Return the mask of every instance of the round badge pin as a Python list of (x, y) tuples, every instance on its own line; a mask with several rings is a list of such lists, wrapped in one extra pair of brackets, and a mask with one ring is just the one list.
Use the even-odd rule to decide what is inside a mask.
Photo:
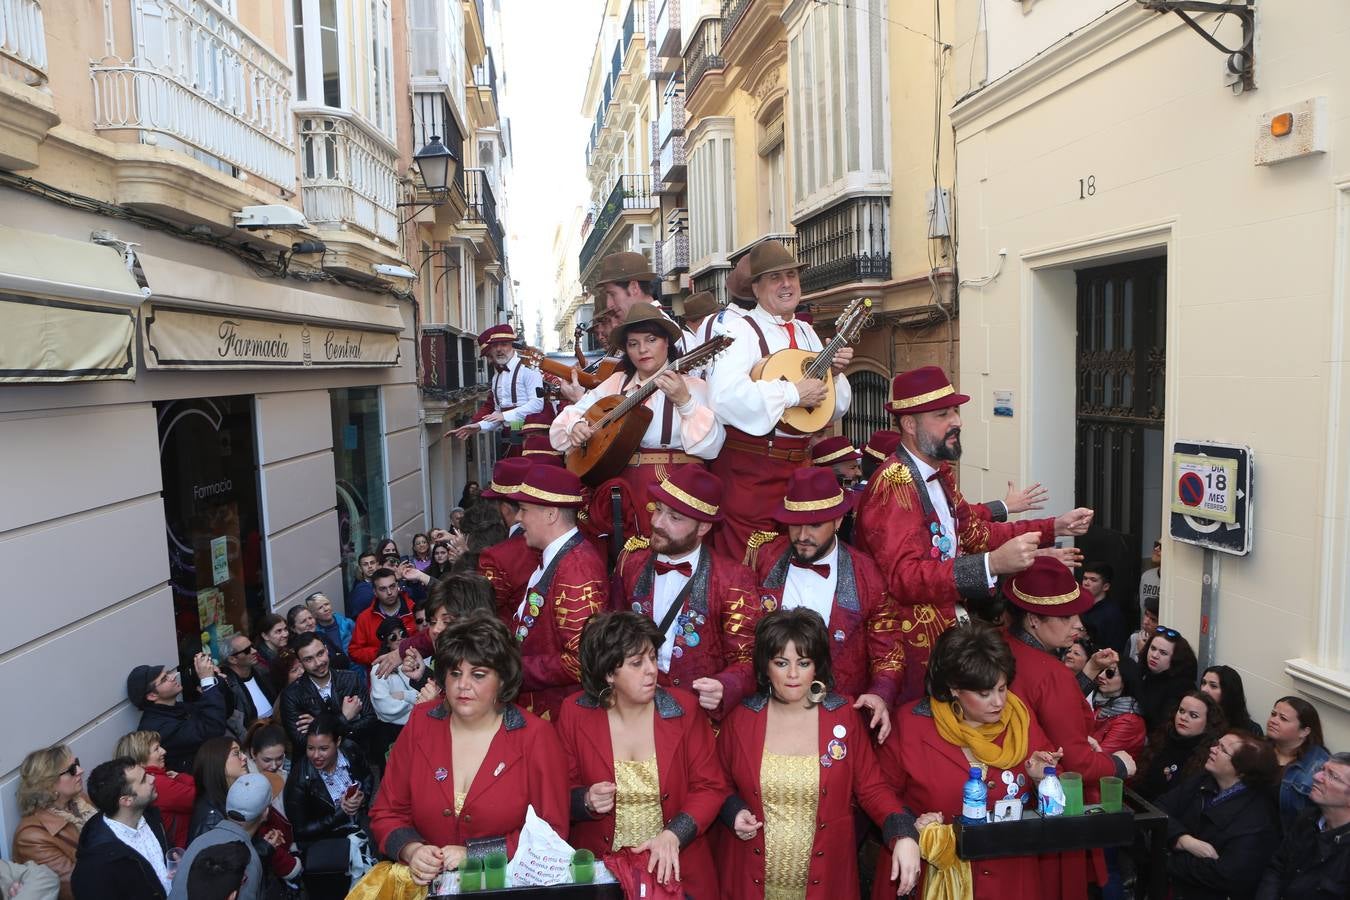
[(775, 600), (772, 596), (764, 596), (761, 602), (763, 610), (767, 612), (773, 612), (776, 608), (777, 604)]
[(635, 612), (640, 614), (644, 612), (643, 606), (641, 602), (634, 602), (632, 605), (632, 610)]
[(690, 632), (685, 637), (685, 644), (691, 648), (697, 647), (700, 643), (700, 636), (695, 632)]
[(684, 651), (682, 647), (678, 645), (672, 646), (672, 656), (677, 659), (682, 658)]
[(843, 630), (836, 630), (833, 636), (836, 642), (843, 642), (846, 636)]
[(820, 763), (822, 767), (827, 768), (832, 767), (833, 761), (828, 754), (822, 754), (820, 758)]
[(446, 768), (437, 768), (433, 774), (436, 781), (441, 782), (445, 781), (449, 774)]
[(529, 632), (529, 628), (523, 625), (522, 625), (516, 629), (516, 637), (522, 641), (528, 637)]
[(533, 627), (536, 620), (534, 615), (526, 615), (523, 620), (523, 624), (527, 627)]
[(841, 724), (836, 724), (833, 729), (832, 732), (834, 738), (842, 739), (846, 736), (847, 730), (845, 726)]
[(847, 754), (847, 749), (843, 742), (837, 739), (829, 741), (827, 748), (828, 756), (837, 761), (843, 760)]

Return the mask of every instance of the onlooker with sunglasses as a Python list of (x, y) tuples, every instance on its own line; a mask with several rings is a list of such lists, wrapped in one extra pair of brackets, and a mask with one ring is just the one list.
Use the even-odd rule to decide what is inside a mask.
[(1330, 757), (1324, 743), (1320, 718), (1315, 707), (1301, 698), (1286, 695), (1275, 702), (1266, 726), (1267, 737), (1272, 741), (1282, 772), (1279, 794), (1279, 808), (1283, 824), (1288, 827), (1300, 811), (1309, 806), (1314, 772)]
[(270, 680), (260, 677), (258, 669), (258, 655), (251, 639), (245, 635), (236, 633), (227, 640), (225, 647), (226, 654), (221, 674), (231, 698), (233, 708), (228, 720), (231, 732), (241, 739), (257, 719), (270, 717), (276, 700), (276, 693)]
[(47, 866), (60, 877), (60, 900), (72, 900), (70, 881), (81, 833), (88, 821), (97, 815), (97, 811), (84, 793), (83, 771), (79, 761), (65, 744), (58, 744), (29, 753), (21, 763), (17, 800), (21, 817), (14, 834), (11, 859), (16, 863), (32, 862)]
[(1139, 686), (1138, 668), (1128, 660), (1122, 660), (1116, 665), (1105, 668), (1096, 676), (1094, 692), (1089, 697), (1094, 713), (1093, 738), (1103, 752), (1112, 753), (1123, 750), (1138, 760), (1146, 744), (1147, 728), (1135, 696)]
[(224, 692), (218, 685), (219, 671), (209, 655), (203, 652), (194, 657), (194, 668), (202, 690), (200, 700), (190, 703), (182, 701), (183, 688), (178, 669), (155, 665), (139, 665), (128, 674), (126, 685), (128, 700), (143, 712), (137, 730), (158, 732), (166, 755), (165, 767), (179, 772), (190, 769), (197, 749), (207, 739), (225, 734), (227, 730), (227, 703)]
[(1181, 697), (1196, 686), (1197, 660), (1189, 642), (1175, 629), (1159, 626), (1145, 648), (1143, 659), (1144, 670), (1140, 692), (1138, 698), (1143, 716), (1151, 731), (1164, 724)]
[(1223, 665), (1218, 665), (1207, 668), (1202, 674), (1199, 689), (1217, 702), (1223, 709), (1230, 728), (1245, 730), (1258, 737), (1265, 736), (1261, 726), (1253, 721), (1248, 711), (1244, 687), (1240, 674), (1233, 668)]
[(1312, 806), (1298, 815), (1286, 829), (1284, 840), (1273, 856), (1255, 895), (1255, 900), (1279, 900), (1283, 898), (1305, 898), (1309, 900), (1340, 900), (1350, 894), (1350, 753), (1337, 753), (1328, 758), (1315, 773), (1309, 797)]

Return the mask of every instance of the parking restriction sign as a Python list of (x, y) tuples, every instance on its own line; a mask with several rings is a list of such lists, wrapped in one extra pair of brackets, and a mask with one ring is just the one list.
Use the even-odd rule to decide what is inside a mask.
[(1176, 540), (1243, 556), (1250, 551), (1251, 454), (1247, 447), (1203, 442), (1176, 442), (1173, 447), (1171, 509), (1171, 535)]

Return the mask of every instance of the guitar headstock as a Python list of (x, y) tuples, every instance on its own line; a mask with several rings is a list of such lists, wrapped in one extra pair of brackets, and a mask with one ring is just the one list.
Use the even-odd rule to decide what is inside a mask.
[(544, 351), (540, 349), (528, 346), (517, 347), (517, 352), (524, 364), (537, 368), (545, 355)]
[(726, 350), (735, 341), (730, 335), (718, 334), (696, 348), (684, 354), (674, 363), (673, 368), (677, 371), (683, 373), (709, 362)]

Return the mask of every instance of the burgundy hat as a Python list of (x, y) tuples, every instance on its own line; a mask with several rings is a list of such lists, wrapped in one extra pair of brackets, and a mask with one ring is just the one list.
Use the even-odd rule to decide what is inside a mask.
[(899, 432), (891, 430), (879, 430), (874, 432), (868, 440), (863, 451), (866, 455), (879, 461), (883, 461), (894, 452), (900, 442), (901, 436)]
[(684, 515), (701, 522), (715, 523), (722, 520), (720, 509), (723, 492), (722, 480), (700, 465), (692, 463), (673, 468), (661, 482), (649, 488), (649, 497), (654, 501), (658, 501)]
[(828, 466), (838, 463), (856, 461), (862, 459), (862, 453), (855, 448), (847, 436), (840, 435), (824, 439), (816, 444), (812, 449), (811, 466)]
[(843, 491), (832, 469), (820, 467), (802, 467), (795, 470), (790, 477), (785, 496), (776, 509), (774, 518), (780, 523), (788, 525), (806, 525), (819, 524), (841, 518), (853, 508), (857, 496), (855, 491)]
[(1008, 601), (1022, 610), (1047, 617), (1066, 617), (1083, 613), (1095, 604), (1092, 595), (1078, 584), (1071, 570), (1055, 558), (1048, 556), (1038, 556), (1029, 568), (1003, 581), (1002, 592)]
[(521, 430), (527, 436), (540, 431), (547, 433), (553, 420), (556, 416), (552, 410), (551, 405), (546, 403), (542, 411), (526, 416), (523, 422)]
[(564, 455), (552, 446), (548, 432), (542, 433), (532, 433), (525, 436), (522, 449), (522, 456), (528, 459), (533, 463), (549, 457), (561, 459)]
[(492, 471), (492, 477), (488, 486), (481, 491), (480, 497), (484, 499), (501, 500), (510, 499), (508, 495), (519, 489), (525, 474), (533, 463), (522, 457), (513, 457), (498, 461)]
[(480, 354), (485, 354), (492, 343), (502, 342), (514, 343), (518, 337), (510, 324), (501, 324), (490, 327), (479, 334), (477, 341), (480, 347)]
[(956, 392), (944, 371), (936, 366), (926, 366), (895, 375), (892, 387), (892, 399), (887, 407), (893, 416), (899, 416), (943, 409), (964, 404), (970, 400), (969, 396)]
[(532, 464), (518, 489), (506, 498), (521, 504), (578, 509), (584, 504), (582, 485), (578, 477), (563, 467), (552, 465)]

